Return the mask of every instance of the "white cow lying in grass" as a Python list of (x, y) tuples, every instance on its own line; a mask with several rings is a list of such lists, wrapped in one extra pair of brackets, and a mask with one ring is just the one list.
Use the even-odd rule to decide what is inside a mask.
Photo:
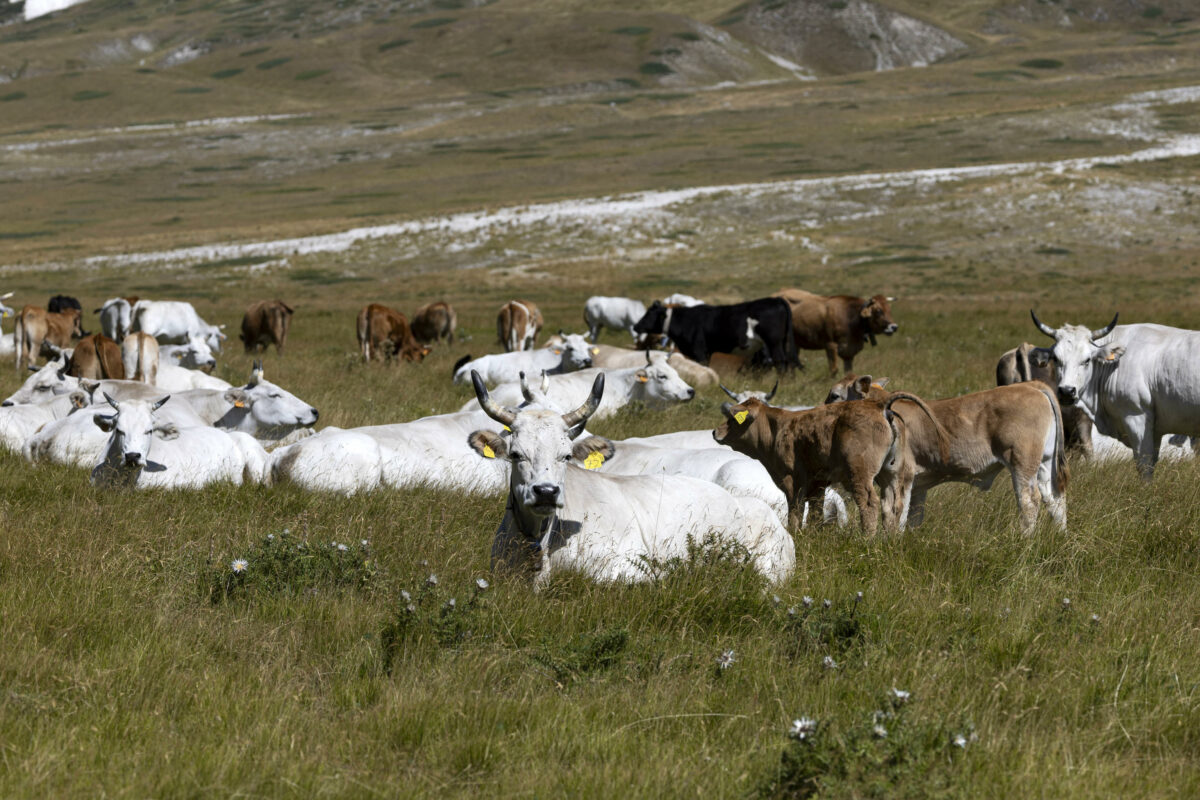
[[(542, 393), (554, 408), (575, 408), (587, 394), (597, 375), (604, 372), (607, 389), (601, 405), (594, 413), (596, 420), (610, 416), (629, 403), (640, 402), (651, 408), (659, 409), (694, 399), (695, 392), (669, 364), (650, 362), (646, 366), (615, 370), (592, 369), (544, 378)], [(493, 400), (502, 405), (517, 406), (522, 400), (522, 389), (519, 382), (497, 386), (492, 393)], [(478, 400), (471, 400), (462, 407), (463, 411), (480, 409)]]
[(78, 390), (68, 394), (55, 395), (40, 402), (22, 404), (0, 407), (0, 446), (15, 452), (21, 452), (26, 441), (44, 426), (56, 420), (62, 419), (74, 412), (89, 405), (91, 401), (87, 393)]
[(468, 383), (472, 372), (478, 372), (487, 385), (492, 385), (517, 381), (521, 372), (530, 375), (537, 375), (544, 371), (551, 374), (566, 373), (592, 366), (590, 347), (581, 334), (564, 335), (560, 333), (555, 343), (540, 349), (488, 355), (472, 360), (462, 360), (455, 365), (454, 380), (455, 385)]
[(216, 365), (215, 356), (204, 338), (199, 336), (193, 336), (187, 343), (175, 345), (160, 345), (159, 355), (161, 364), (170, 364), (181, 368), (210, 372)]
[(266, 473), (266, 452), (252, 437), (238, 432), (226, 433), (207, 426), (179, 426), (174, 421), (160, 418), (157, 412), (170, 399), (168, 395), (156, 401), (130, 400), (120, 404), (110, 397), (106, 399), (116, 413), (91, 415), (91, 422), (108, 436), (101, 457), (96, 461), (91, 473), (91, 483), (99, 487), (197, 489), (215, 482), (262, 483)]
[(470, 446), (484, 459), (510, 462), (509, 503), (492, 545), (492, 569), (527, 575), (538, 588), (559, 570), (577, 571), (601, 581), (637, 581), (649, 578), (647, 563), (687, 557), (691, 546), (712, 540), (744, 546), (755, 568), (772, 582), (781, 582), (793, 572), (795, 561), (794, 542), (770, 507), (755, 498), (738, 498), (712, 483), (685, 477), (613, 476), (571, 465), (602, 455), (607, 461), (620, 453), (611, 441), (597, 437), (577, 439), (585, 424), (601, 405), (606, 376), (598, 374), (584, 405), (566, 414), (532, 405), (520, 411), (503, 408), (491, 398), (479, 377), (473, 379), (479, 404), (491, 418), (512, 430), (507, 438), (487, 429), (473, 432)]
[(603, 344), (596, 344), (591, 349), (593, 366), (606, 369), (618, 369), (642, 366), (649, 358), (658, 363), (666, 362), (675, 369), (683, 380), (693, 387), (700, 388), (715, 385), (719, 382), (719, 377), (715, 371), (708, 367), (686, 358), (678, 352), (666, 352), (658, 350), (637, 350), (615, 347)]

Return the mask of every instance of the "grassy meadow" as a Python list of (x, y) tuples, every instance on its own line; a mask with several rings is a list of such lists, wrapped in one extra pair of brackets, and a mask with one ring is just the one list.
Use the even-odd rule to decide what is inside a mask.
[[(1200, 220), (1197, 198), (1200, 20), (1187, 20), (1188, 3), (1159, 2), (1157, 15), (1095, 0), (1077, 6), (1111, 11), (1111, 23), (1058, 24), (1048, 5), (910, 0), (886, 4), (951, 31), (967, 48), (928, 68), (795, 77), (762, 56), (714, 56), (715, 31), (744, 31), (730, 7), (705, 0), (676, 0), (649, 14), (630, 2), (367, 3), (235, 2), (94, 1), (64, 14), (0, 30), (0, 228), (0, 288), (17, 308), (65, 291), (90, 310), (116, 295), (188, 300), (231, 335), (215, 374), (236, 383), (250, 373), (235, 332), (250, 300), (278, 297), (297, 307), (286, 355), (265, 354), (265, 375), (320, 409), (320, 427), (395, 423), (457, 409), (471, 394), (449, 380), (456, 359), (495, 351), (495, 310), (513, 296), (537, 301), (551, 330), (581, 331), (583, 300), (595, 293), (654, 299), (678, 290), (723, 303), (795, 286), (823, 293), (892, 294), (899, 333), (862, 352), (855, 369), (932, 399), (991, 387), (998, 355), (1025, 340), (1040, 342), (1028, 309), (1050, 324), (1152, 321), (1200, 329)], [(1066, 533), (1043, 518), (1032, 536), (1020, 534), (1011, 483), (1001, 477), (989, 494), (954, 485), (931, 491), (924, 526), (896, 537), (817, 525), (796, 533), (797, 573), (782, 586), (766, 587), (732, 553), (700, 552), (694, 565), (658, 564), (653, 582), (604, 587), (564, 574), (539, 593), (489, 574), (489, 546), (505, 500), (415, 489), (341, 498), (276, 486), (127, 494), (95, 491), (84, 469), (27, 465), (18, 453), (0, 453), (0, 797), (609, 797), (618, 789), (634, 797), (1191, 797), (1200, 793), (1200, 464), (1164, 463), (1147, 486), (1131, 464), (1072, 462)], [(437, 348), (421, 365), (361, 365), (353, 333), (356, 310), (373, 301), (407, 312), (438, 298), (454, 304), (465, 341)], [(631, 408), (590, 428), (613, 439), (716, 426), (725, 395), (715, 387), (666, 412)], [(415, 220), (427, 226), (338, 248), (172, 254), (176, 248), (263, 242)], [(621, 193), (739, 185), (641, 210), (588, 209), (572, 201)], [(831, 382), (819, 352), (779, 384), (781, 404), (819, 403)], [(1029, 168), (885, 179), (864, 175), (1025, 163)], [(437, 223), (449, 214), (529, 212), (470, 229)], [(725, 375), (730, 388), (771, 388), (772, 374)], [(1135, 162), (1124, 156), (1167, 141), (1178, 155)], [(703, 67), (665, 50), (705, 45)], [(800, 717), (819, 723), (803, 742), (788, 735)], [(203, 43), (204, 54), (173, 65), (170, 54)], [(24, 377), (0, 367), (0, 396)]]

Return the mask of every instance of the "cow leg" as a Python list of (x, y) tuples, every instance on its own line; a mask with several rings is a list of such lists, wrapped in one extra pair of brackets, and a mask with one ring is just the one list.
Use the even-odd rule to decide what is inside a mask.
[(1143, 415), (1130, 418), (1125, 421), (1130, 437), (1135, 459), (1142, 479), (1148, 482), (1152, 480), (1159, 455), (1160, 443), (1160, 438), (1156, 433), (1152, 414), (1147, 413)]
[(928, 490), (926, 487), (919, 487), (914, 484), (911, 488), (909, 494), (907, 501), (907, 510), (905, 516), (905, 528), (914, 528), (918, 527), (923, 523), (926, 498)]
[(1051, 462), (1045, 459), (1039, 466), (1037, 476), (1038, 487), (1043, 501), (1048, 508), (1052, 517), (1061, 529), (1066, 530), (1066, 502), (1062, 493), (1054, 493), (1051, 476)]
[(870, 479), (863, 480), (861, 475), (859, 479), (854, 481), (852, 494), (860, 512), (860, 516), (863, 532), (869, 536), (874, 536), (877, 530), (880, 516), (880, 500)]
[[(833, 341), (826, 344), (825, 349), (830, 376), (833, 378), (837, 378), (837, 344)], [(846, 370), (849, 371), (849, 365)]]
[(1032, 532), (1037, 520), (1040, 493), (1037, 484), (1037, 474), (1027, 475), (1025, 470), (1012, 465), (1010, 472), (1014, 490), (1018, 504), (1021, 528), (1023, 533), (1028, 534)]

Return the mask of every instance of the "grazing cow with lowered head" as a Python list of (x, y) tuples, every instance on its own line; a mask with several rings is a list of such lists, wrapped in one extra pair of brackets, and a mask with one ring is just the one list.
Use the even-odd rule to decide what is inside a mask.
[(245, 352), (257, 354), (260, 348), (264, 350), (272, 344), (276, 347), (277, 354), (281, 354), (287, 338), (294, 309), (279, 299), (271, 301), (257, 301), (248, 306), (242, 319), (242, 332), (239, 338), (243, 341)]
[(17, 317), (14, 333), (14, 341), (16, 360), (16, 367), (19, 371), (24, 365), (32, 363), (40, 354), (44, 345), (56, 350), (67, 348), (73, 338), (80, 338), (85, 335), (81, 326), (81, 314), (79, 309), (70, 309), (60, 312), (49, 312), (32, 305), (26, 305)]
[[(1066, 528), (1066, 503), (1063, 495), (1069, 476), (1065, 455), (1061, 413), (1052, 390), (1041, 382), (1027, 382), (930, 402), (918, 413), (909, 404), (895, 406), (894, 411), (906, 424), (906, 448), (886, 478), (892, 488), (885, 491), (884, 513), (903, 529), (907, 523), (917, 527), (923, 520), (927, 490), (944, 482), (964, 482), (986, 491), (1005, 468), (1009, 471), (1016, 496), (1022, 530), (1028, 534), (1036, 523), (1040, 502), (1045, 503), (1058, 526)], [(825, 403), (851, 402), (863, 399), (886, 401), (896, 395), (883, 389), (884, 379), (876, 382), (850, 374), (833, 386)], [(948, 449), (939, 441), (944, 433), (949, 437)]]
[[(898, 393), (887, 400), (869, 400), (824, 406), (796, 413), (772, 407), (755, 397), (738, 404), (722, 403), (725, 420), (713, 433), (714, 440), (761, 461), (788, 499), (790, 526), (801, 528), (806, 502), (821, 503), (827, 486), (839, 485), (851, 494), (858, 508), (864, 532), (874, 535), (880, 516), (880, 500), (873, 483), (892, 474), (886, 471), (905, 451), (906, 427), (891, 406), (903, 398), (924, 406), (914, 395)], [(890, 516), (884, 520), (892, 527)]]
[[(997, 364), (996, 373), (997, 387), (1032, 381), (1040, 381), (1056, 391), (1058, 386), (1058, 375), (1053, 360), (1052, 350), (1048, 348), (1039, 348), (1024, 342), (1020, 346), (1004, 353)], [(1078, 405), (1061, 407), (1067, 453), (1075, 452), (1090, 459), (1093, 454), (1093, 422), (1084, 409)]]
[(1107, 326), (1096, 330), (1069, 324), (1056, 329), (1046, 325), (1031, 311), (1032, 319), (1040, 331), (1055, 340), (1052, 352), (1058, 375), (1058, 399), (1066, 406), (1081, 405), (1090, 414), (1099, 433), (1116, 438), (1132, 450), (1143, 480), (1151, 481), (1165, 434), (1200, 436), (1200, 364), (1196, 361), (1200, 348), (1200, 332), (1147, 323), (1117, 326), (1117, 315)]
[(125, 380), (126, 374), (122, 359), (122, 348), (116, 342), (102, 334), (92, 334), (79, 340), (67, 362), (66, 375), (91, 380), (102, 380), (106, 379)]
[(356, 326), (358, 341), (364, 361), (369, 362), (382, 353), (389, 359), (394, 356), (407, 361), (420, 362), (430, 352), (430, 348), (419, 344), (412, 335), (407, 319), (402, 313), (381, 304), (372, 303), (362, 309), (357, 318)]
[(415, 339), (422, 344), (435, 344), (440, 342), (444, 336), (449, 344), (454, 344), (457, 319), (455, 311), (449, 304), (440, 301), (427, 304), (419, 308), (414, 315), (411, 326), (412, 333)]
[(707, 364), (714, 353), (750, 354), (761, 348), (765, 363), (785, 370), (797, 365), (792, 338), (792, 323), (790, 310), (784, 301), (774, 298), (764, 298), (737, 304), (720, 306), (668, 307), (656, 301), (634, 327), (635, 332), (641, 334), (661, 334), (667, 336), (684, 356), (702, 364)]
[(532, 350), (536, 345), (536, 340), (543, 324), (542, 314), (535, 304), (524, 300), (511, 300), (500, 308), (497, 320), (497, 331), (499, 340), (507, 353), (521, 350)]
[(877, 295), (868, 299), (851, 296), (821, 296), (797, 289), (782, 289), (773, 296), (786, 300), (791, 310), (795, 344), (798, 349), (825, 350), (831, 377), (837, 377), (837, 356), (842, 358), (845, 373), (851, 373), (854, 359), (868, 341), (875, 347), (877, 334), (892, 336), (898, 328), (890, 314), (890, 304), (896, 298)]
[(184, 344), (196, 336), (202, 336), (212, 351), (220, 352), (222, 342), (227, 338), (220, 326), (215, 326), (203, 321), (190, 303), (179, 301), (154, 301), (139, 299), (131, 308), (130, 331), (142, 331), (154, 336), (160, 344)]
[(512, 431), (506, 437), (487, 429), (473, 432), (467, 442), (483, 458), (507, 462), (510, 468), (508, 505), (492, 545), (492, 569), (531, 578), (535, 588), (543, 586), (556, 571), (578, 571), (598, 581), (629, 582), (650, 579), (655, 564), (687, 557), (697, 545), (721, 542), (742, 546), (759, 572), (772, 582), (785, 580), (795, 568), (794, 542), (766, 503), (752, 497), (735, 497), (714, 483), (678, 476), (619, 476), (602, 474), (570, 463), (609, 460), (618, 450), (611, 441), (597, 437), (578, 439), (587, 421), (601, 404), (606, 379), (600, 374), (582, 405), (566, 414), (534, 405), (517, 411), (494, 402), (478, 376), (472, 376), (477, 398), (486, 414)]
[(159, 366), (159, 345), (153, 337), (143, 332), (136, 332), (128, 335), (121, 343), (121, 354), (126, 379), (151, 385), (156, 385)]
[(636, 340), (638, 336), (633, 327), (646, 314), (646, 306), (641, 302), (633, 299), (621, 297), (593, 296), (586, 301), (584, 309), (584, 322), (588, 329), (588, 337), (593, 342), (597, 341), (600, 330), (604, 327), (627, 331)]

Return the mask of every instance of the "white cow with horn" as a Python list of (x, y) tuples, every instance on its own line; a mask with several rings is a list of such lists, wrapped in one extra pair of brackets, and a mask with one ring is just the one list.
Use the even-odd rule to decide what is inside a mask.
[(716, 540), (744, 546), (755, 568), (773, 583), (786, 579), (795, 567), (794, 543), (771, 509), (759, 499), (734, 497), (713, 483), (685, 477), (609, 476), (570, 463), (612, 458), (616, 449), (611, 441), (596, 436), (577, 440), (590, 416), (601, 406), (606, 376), (596, 375), (590, 394), (581, 406), (565, 414), (544, 407), (504, 408), (492, 399), (479, 376), (472, 376), (477, 397), (486, 415), (512, 430), (508, 436), (481, 429), (468, 436), (469, 445), (482, 457), (510, 463), (510, 490), (505, 514), (492, 545), (492, 566), (497, 571), (511, 571), (531, 577), (537, 589), (559, 570), (574, 570), (600, 581), (637, 581), (649, 578), (648, 564), (688, 556), (690, 547)]

